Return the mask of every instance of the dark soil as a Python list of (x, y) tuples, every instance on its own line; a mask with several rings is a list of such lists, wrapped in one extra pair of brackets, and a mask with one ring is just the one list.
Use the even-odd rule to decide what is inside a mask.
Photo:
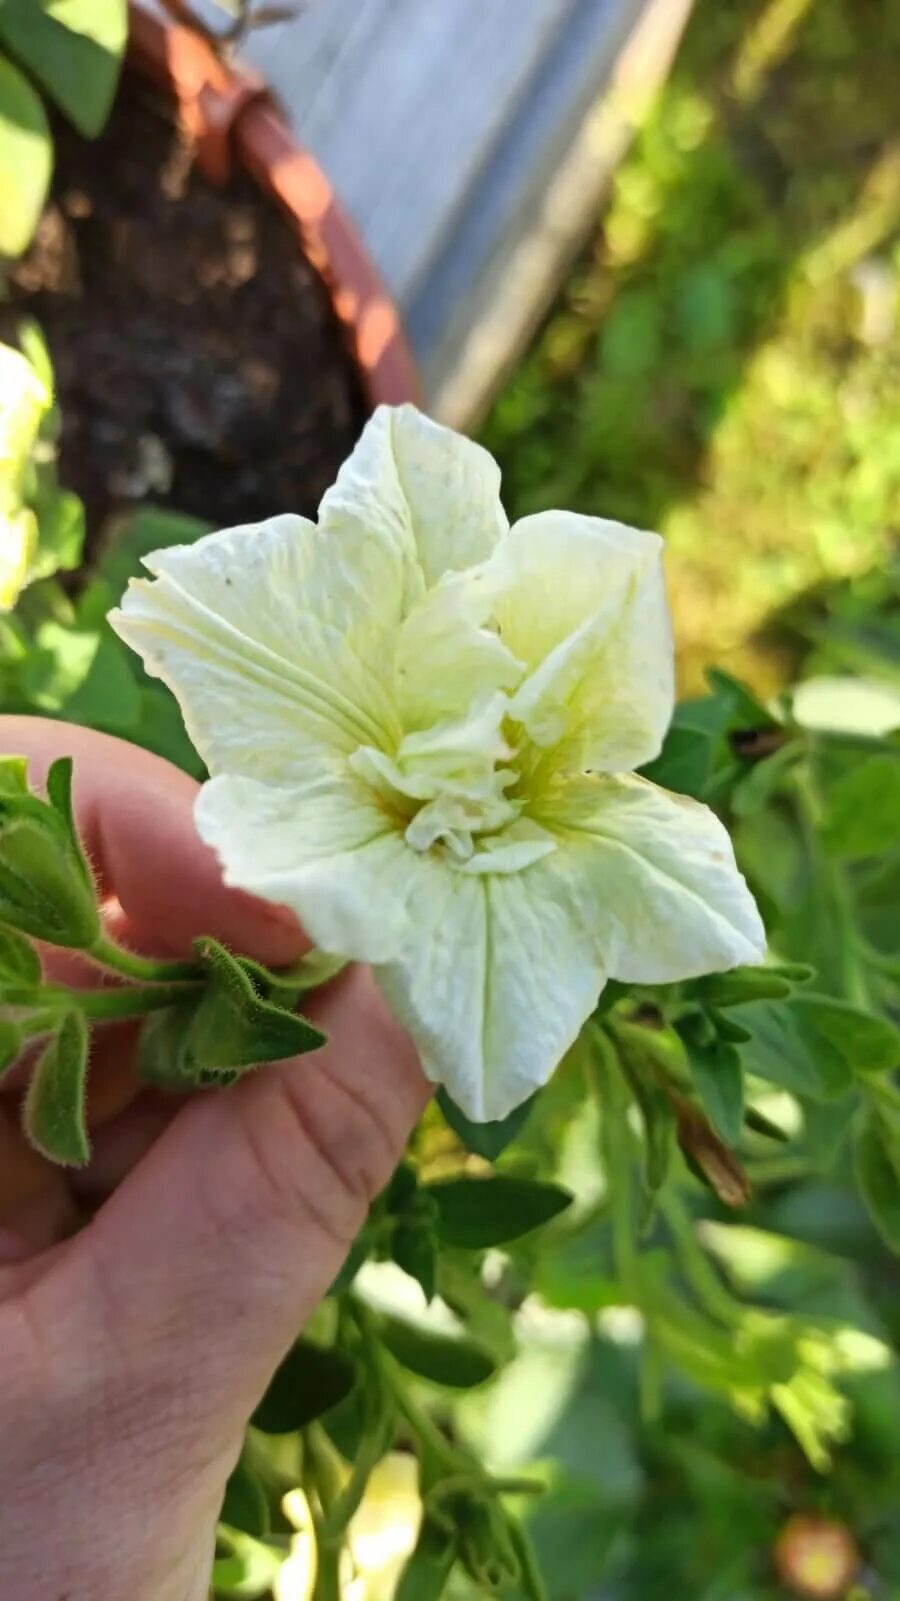
[(92, 541), (108, 517), (144, 500), (175, 507), (222, 527), (289, 510), (311, 515), (358, 434), (366, 413), (357, 375), (322, 282), (301, 253), (289, 218), (243, 174), (219, 190), (200, 175), (166, 114), (165, 104), (140, 80), (127, 75), (108, 126), (99, 140), (87, 143), (62, 122), (56, 126), (56, 169), (51, 198), (31, 250), (11, 275), (11, 305), (0, 314), (0, 336), (9, 337), (18, 310), (37, 317), (50, 344), (63, 420), (60, 477), (85, 500)]

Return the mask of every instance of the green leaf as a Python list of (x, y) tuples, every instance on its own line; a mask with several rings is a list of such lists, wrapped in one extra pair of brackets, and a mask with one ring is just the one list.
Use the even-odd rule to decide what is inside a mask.
[(884, 1072), (900, 1066), (900, 1029), (886, 1017), (855, 1007), (844, 1001), (816, 994), (797, 996), (793, 1004), (795, 1012), (800, 1018), (804, 1029), (840, 1053), (849, 1069), (859, 1073)]
[(885, 1241), (893, 1251), (900, 1253), (900, 1149), (895, 1149), (888, 1131), (874, 1108), (866, 1107), (856, 1130), (854, 1146), (855, 1170), (860, 1191), (876, 1226)]
[(815, 1024), (815, 1014), (803, 1009), (804, 996), (780, 1002), (756, 1001), (742, 1007), (740, 1020), (751, 1032), (751, 1039), (742, 1050), (744, 1069), (801, 1096), (827, 1100), (843, 1095), (852, 1085), (852, 1074), (844, 1053), (828, 1038), (820, 1033)]
[(436, 1292), (437, 1266), (437, 1254), (433, 1228), (427, 1222), (417, 1219), (401, 1220), (395, 1225), (391, 1239), (391, 1253), (397, 1265), (419, 1283), (426, 1298), (430, 1303)]
[(438, 1522), (426, 1512), (419, 1533), (416, 1545), (401, 1574), (394, 1596), (394, 1601), (439, 1601), (445, 1591), (456, 1557), (456, 1542), (454, 1534), (443, 1521)]
[(32, 563), (29, 581), (48, 577), (60, 571), (71, 571), (78, 567), (82, 557), (85, 532), (85, 516), (82, 502), (74, 493), (58, 489), (53, 472), (51, 487), (39, 488), (32, 501), (32, 506), (38, 522), (39, 536), (38, 548)]
[(700, 1045), (685, 1037), (683, 1041), (687, 1054), (693, 1079), (703, 1106), (713, 1126), (728, 1144), (733, 1145), (739, 1140), (744, 1116), (744, 1089), (740, 1054), (735, 1046), (717, 1037), (710, 1045)]
[(105, 542), (104, 553), (98, 567), (98, 574), (107, 581), (116, 600), (121, 597), (130, 579), (145, 576), (142, 564), (144, 557), (155, 551), (178, 545), (191, 544), (211, 530), (213, 525), (184, 514), (152, 506), (142, 506), (123, 522), (116, 525), (114, 537)]
[(85, 1121), (85, 1094), (88, 1057), (88, 1035), (84, 1014), (77, 1009), (63, 1015), (55, 1034), (42, 1053), (33, 1072), (25, 1099), (24, 1126), (33, 1146), (52, 1161), (65, 1165), (80, 1166), (87, 1162), (90, 1152)]
[(22, 675), (23, 691), (37, 708), (72, 721), (118, 733), (128, 733), (138, 725), (141, 713), (141, 691), (122, 646), (105, 624), (100, 629), (80, 629), (48, 619), (35, 630), (34, 645)]
[(267, 1434), (286, 1434), (300, 1429), (337, 1406), (349, 1396), (358, 1381), (354, 1364), (342, 1352), (321, 1346), (305, 1339), (299, 1339), (279, 1366), (251, 1419), (252, 1425)]
[(437, 1094), (437, 1102), (449, 1126), (468, 1150), (486, 1160), (494, 1161), (519, 1134), (529, 1116), (535, 1101), (534, 1095), (513, 1110), (505, 1119), (493, 1122), (477, 1123), (467, 1118), (442, 1087)]
[(220, 1517), (221, 1522), (257, 1538), (263, 1538), (270, 1533), (269, 1509), (263, 1484), (259, 1477), (252, 1471), (243, 1453), (227, 1482)]
[(467, 1338), (444, 1335), (415, 1325), (399, 1318), (385, 1315), (378, 1320), (381, 1337), (387, 1349), (401, 1365), (423, 1378), (449, 1388), (468, 1389), (480, 1385), (492, 1376), (495, 1370), (494, 1360), (485, 1348)]
[(882, 855), (900, 844), (900, 752), (885, 752), (873, 755), (855, 764), (830, 788), (822, 838), (831, 854), (847, 858)]
[(25, 936), (12, 929), (0, 926), (0, 991), (7, 985), (17, 988), (35, 986), (41, 983), (42, 975), (40, 959), (33, 945)]
[(573, 1196), (559, 1185), (502, 1175), (481, 1179), (458, 1179), (430, 1183), (424, 1191), (436, 1203), (438, 1236), (447, 1245), (471, 1249), (481, 1249), (500, 1245), (516, 1239), (543, 1225), (571, 1205)]
[(106, 121), (117, 87), (120, 64), (127, 37), (127, 9), (125, 0), (4, 0), (0, 8), (0, 39), (34, 76), (78, 130), (88, 138), (98, 134)]
[[(25, 250), (37, 226), (49, 183), (52, 164), (52, 147), (49, 129), (40, 99), (13, 63), (0, 56), (0, 257), (15, 258)], [(2, 18), (7, 0), (0, 11)]]
[(714, 756), (714, 741), (706, 731), (672, 724), (666, 736), (661, 753), (654, 761), (642, 769), (642, 773), (648, 780), (678, 793), (700, 798), (705, 792), (711, 776)]

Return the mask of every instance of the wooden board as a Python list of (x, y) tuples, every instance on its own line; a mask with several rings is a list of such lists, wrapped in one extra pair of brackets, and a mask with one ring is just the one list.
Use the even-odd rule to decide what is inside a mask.
[[(574, 193), (553, 224), (555, 245), (541, 274), (519, 285), (513, 317), (502, 315), (510, 264), (543, 223), (547, 201), (583, 139), (585, 127), (615, 72), (623, 45), (648, 9), (660, 14), (663, 34), (690, 0), (309, 0), (296, 19), (252, 34), (243, 52), (271, 83), (299, 136), (317, 156), (357, 226), (404, 318), (431, 407), (461, 424), (478, 409), (552, 286), (559, 264), (585, 228), (583, 196), (595, 201), (615, 140), (584, 165)], [(486, 319), (494, 322), (487, 361), (470, 359)]]

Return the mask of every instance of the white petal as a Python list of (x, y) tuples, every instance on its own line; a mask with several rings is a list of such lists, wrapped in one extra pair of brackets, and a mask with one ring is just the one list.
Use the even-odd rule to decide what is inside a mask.
[[(161, 550), (145, 559), (157, 582), (133, 581), (111, 622), (123, 639), (140, 654), (149, 673), (163, 679), (178, 697), (190, 736), (211, 771), (237, 772), (286, 783), (363, 744), (392, 744), (398, 734), (389, 686), (396, 613), (396, 586), (391, 589), (389, 563), (381, 573), (376, 560), (344, 559), (323, 533), (303, 518), (284, 516), (210, 535), (192, 545)], [(377, 580), (386, 575), (387, 595), (384, 608)]]
[(412, 569), (407, 576), (407, 604), (414, 602), (448, 570), (462, 570), (485, 560), (508, 525), (499, 500), (500, 472), (492, 457), (480, 446), (430, 420), (410, 404), (397, 408), (379, 407), (368, 422), (355, 449), (340, 470), (336, 483), (325, 495), (319, 510), (319, 523), (339, 537), (354, 529), (396, 552)]
[(472, 703), (492, 690), (509, 690), (519, 685), (525, 670), (489, 624), (494, 596), (488, 576), (489, 564), (463, 573), (447, 573), (410, 612), (399, 631), (396, 653), (396, 690), (398, 707), (406, 730), (426, 729), (436, 722), (461, 717)]
[(538, 818), (557, 838), (561, 852), (578, 864), (582, 915), (612, 978), (635, 983), (668, 983), (763, 960), (766, 944), (765, 933), (756, 904), (736, 865), (728, 833), (709, 808), (633, 776), (621, 778), (597, 776), (575, 781), (557, 791), (552, 816), (538, 814)]
[(658, 755), (674, 704), (673, 646), (661, 562), (662, 542), (658, 536), (615, 523), (561, 512), (548, 512), (517, 522), (486, 568), (499, 593), (493, 607), (503, 644), (531, 670), (512, 700), (511, 714), (523, 723), (535, 744), (554, 751), (541, 765), (544, 771), (628, 771)]
[(417, 859), (381, 808), (373, 804), (364, 787), (352, 778), (322, 780), (296, 789), (270, 787), (242, 777), (217, 777), (204, 786), (197, 800), (195, 818), (200, 837), (215, 850), (222, 864), (225, 883), (292, 908), (316, 946), (326, 952), (371, 963), (389, 956), (403, 943), (409, 924), (406, 904)]
[(428, 1077), (442, 1084), (467, 1115), (478, 1120), (500, 1119), (548, 1079), (595, 1005), (606, 976), (600, 958), (585, 935), (579, 907), (579, 890), (572, 863), (558, 850), (523, 870), (509, 874), (474, 875), (447, 866), (433, 855), (418, 857), (413, 927), (397, 960), (375, 968), (375, 977), (393, 1011), (415, 1040)]

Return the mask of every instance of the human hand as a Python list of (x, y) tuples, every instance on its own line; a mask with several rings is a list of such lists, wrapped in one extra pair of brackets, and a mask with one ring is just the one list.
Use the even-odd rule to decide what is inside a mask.
[[(23, 1142), (14, 1103), (22, 1077), (6, 1076), (0, 1113), (0, 1592), (22, 1601), (203, 1601), (207, 1597), (217, 1515), (247, 1419), (281, 1358), (339, 1270), (372, 1198), (387, 1181), (428, 1096), (410, 1041), (392, 1023), (365, 970), (353, 969), (310, 1001), (307, 1012), (329, 1035), (322, 1051), (245, 1076), (233, 1089), (181, 1100), (139, 1087), (133, 1059), (135, 1024), (106, 1024), (93, 1041), (89, 1095), (94, 1154), (88, 1167), (75, 1173), (50, 1168)], [(305, 939), (291, 914), (223, 887), (214, 858), (195, 836), (192, 820), (195, 783), (159, 758), (109, 737), (46, 720), (1, 717), (0, 751), (29, 756), (32, 781), (40, 785), (53, 758), (73, 755), (78, 826), (98, 876), (109, 933), (137, 949), (159, 956), (184, 956), (201, 932), (274, 966), (301, 955)], [(45, 956), (51, 975), (77, 983), (82, 960), (54, 950)]]

